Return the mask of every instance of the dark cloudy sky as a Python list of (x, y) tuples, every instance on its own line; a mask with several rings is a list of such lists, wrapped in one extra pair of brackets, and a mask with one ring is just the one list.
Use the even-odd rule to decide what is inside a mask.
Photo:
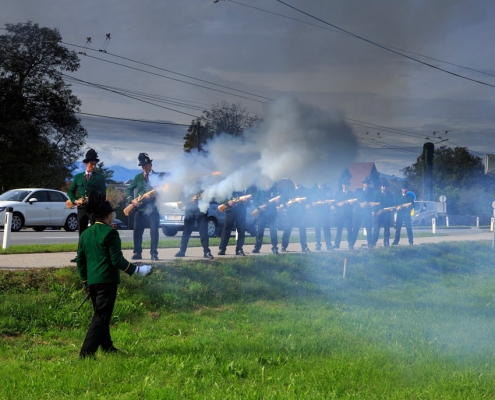
[[(478, 156), (495, 152), (493, 127), (495, 88), (463, 79), (420, 64), (353, 37), (298, 12), (275, 0), (205, 1), (200, 0), (82, 1), (52, 0), (1, 0), (0, 24), (33, 21), (47, 27), (58, 27), (66, 43), (84, 46), (87, 37), (91, 37), (90, 49), (103, 49), (106, 34), (111, 33), (111, 39), (106, 45), (107, 54), (88, 49), (81, 57), (81, 67), (73, 76), (88, 82), (167, 98), (168, 104), (147, 98), (162, 107), (141, 102), (92, 87), (74, 84), (73, 91), (83, 102), (81, 110), (86, 113), (180, 124), (187, 124), (204, 109), (219, 101), (239, 102), (254, 113), (263, 113), (263, 102), (288, 94), (330, 113), (337, 109), (344, 114), (358, 139), (358, 161), (375, 161), (380, 172), (401, 175), (400, 170), (415, 161), (428, 137), (434, 142), (450, 139), (437, 145), (464, 146)], [(495, 8), (490, 0), (374, 0), (325, 1), (321, 0), (285, 0), (289, 4), (330, 23), (364, 38), (465, 77), (495, 85), (495, 56), (492, 43), (495, 36)], [(120, 165), (136, 168), (138, 152), (147, 152), (154, 160), (155, 170), (171, 169), (170, 154), (181, 152), (186, 126), (151, 124), (81, 116), (83, 124), (89, 133), (87, 144), (96, 148), (106, 165)], [(190, 77), (250, 93), (246, 94), (189, 78)], [(283, 17), (245, 6), (245, 4), (291, 18)], [(201, 85), (248, 98), (206, 89)], [(109, 62), (117, 63), (151, 72), (147, 73)], [(145, 66), (117, 56), (149, 64)], [(179, 82), (165, 77), (183, 80), (195, 85)]]

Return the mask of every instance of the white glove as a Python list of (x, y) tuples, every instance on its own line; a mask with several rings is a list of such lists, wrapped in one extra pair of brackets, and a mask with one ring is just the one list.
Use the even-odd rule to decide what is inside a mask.
[(142, 276), (146, 276), (152, 273), (153, 267), (150, 265), (140, 265), (142, 266), (138, 266), (136, 270), (136, 273)]

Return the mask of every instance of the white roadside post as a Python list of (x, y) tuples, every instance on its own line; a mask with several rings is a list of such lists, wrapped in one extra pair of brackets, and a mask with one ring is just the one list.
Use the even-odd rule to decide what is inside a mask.
[(436, 219), (434, 218), (432, 218), (432, 233), (435, 234), (436, 234)]
[(477, 216), (476, 219), (476, 227), (479, 228), (479, 216)]
[(494, 219), (495, 221), (494, 217), (491, 218), (490, 227), (490, 232), (493, 232), (494, 228)]
[(12, 225), (13, 208), (11, 207), (7, 207), (6, 209), (4, 225), (3, 247), (3, 249), (8, 249), (10, 245), (11, 223)]
[[(495, 220), (495, 201), (493, 201), (492, 204), (494, 218), (492, 218), (492, 222), (493, 221)], [(492, 242), (492, 249), (495, 248), (495, 229), (493, 229), (494, 233), (494, 236)], [(492, 223), (493, 225), (493, 222)]]

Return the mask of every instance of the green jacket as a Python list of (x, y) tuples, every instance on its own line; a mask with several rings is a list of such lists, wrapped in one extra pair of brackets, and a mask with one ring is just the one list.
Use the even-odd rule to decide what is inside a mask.
[(92, 190), (97, 190), (104, 196), (106, 196), (106, 190), (105, 179), (103, 175), (94, 171), (89, 179), (90, 180), (86, 181), (85, 172), (74, 175), (74, 179), (70, 188), (67, 193), (70, 199), (73, 203), (77, 200), (84, 196), (88, 196)]
[(117, 231), (104, 223), (96, 222), (95, 224), (84, 231), (80, 236), (79, 241), (77, 259), (77, 267), (79, 275), (86, 285), (105, 283), (120, 283), (120, 269), (130, 275), (134, 273), (137, 267), (125, 259), (122, 254), (120, 237)]
[[(146, 182), (144, 175), (144, 173), (138, 173), (135, 177), (131, 183), (126, 190), (126, 196), (129, 203), (135, 198), (140, 195), (142, 195), (148, 192), (153, 189), (149, 182)], [(137, 210), (141, 212), (145, 210), (148, 205), (154, 206), (155, 200), (154, 196), (147, 200), (143, 207), (139, 207)], [(133, 192), (136, 188), (136, 193)]]

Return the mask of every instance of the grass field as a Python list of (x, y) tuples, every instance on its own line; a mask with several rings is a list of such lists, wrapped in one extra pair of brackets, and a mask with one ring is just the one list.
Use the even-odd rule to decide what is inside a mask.
[(487, 243), (462, 243), (397, 247), (355, 252), (347, 256), (346, 279), (343, 278), (343, 254), (334, 253), (252, 257), (211, 262), (177, 262), (162, 267), (149, 278), (125, 277), (120, 287), (111, 329), (115, 345), (123, 351), (119, 354), (108, 355), (98, 352), (96, 360), (79, 360), (77, 356), (91, 316), (90, 304), (74, 312), (84, 297), (74, 268), (0, 272), (0, 339), (1, 372), (0, 399), (82, 398), (87, 399), (173, 399), (177, 398), (250, 399), (495, 399), (495, 344), (493, 251)]

